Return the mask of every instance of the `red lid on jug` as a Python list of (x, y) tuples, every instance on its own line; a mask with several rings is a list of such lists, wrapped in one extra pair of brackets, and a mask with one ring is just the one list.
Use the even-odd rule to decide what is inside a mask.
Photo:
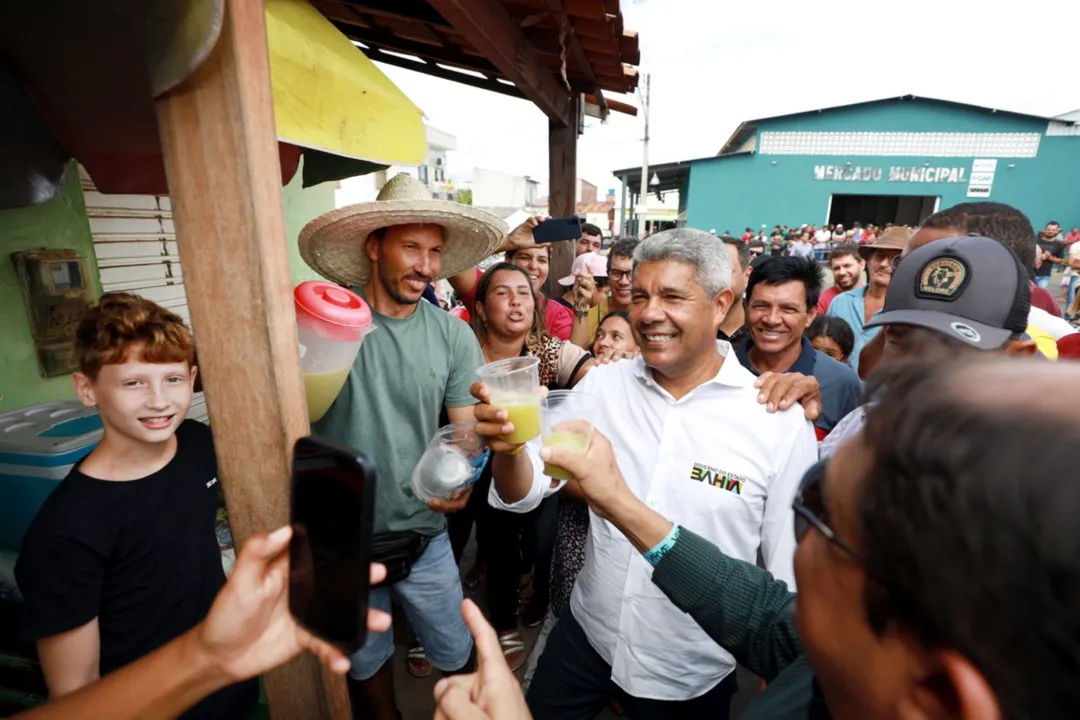
[(294, 288), (294, 301), (299, 308), (314, 317), (329, 323), (351, 328), (363, 329), (372, 323), (372, 315), (369, 306), (360, 296), (348, 289), (327, 281), (305, 281)]

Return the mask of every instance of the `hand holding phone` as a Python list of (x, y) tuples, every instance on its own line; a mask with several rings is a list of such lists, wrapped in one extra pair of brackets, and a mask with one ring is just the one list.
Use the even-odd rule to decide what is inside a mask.
[(541, 222), (533, 228), (533, 237), (536, 244), (573, 240), (578, 240), (581, 236), (581, 219), (577, 215), (564, 217), (550, 218)]
[(375, 476), (374, 466), (364, 454), (317, 438), (308, 437), (297, 440), (294, 451), (291, 508), (292, 539), (290, 545), (289, 609), (296, 620), (304, 629), (349, 653), (357, 651), (366, 641), (370, 577)]

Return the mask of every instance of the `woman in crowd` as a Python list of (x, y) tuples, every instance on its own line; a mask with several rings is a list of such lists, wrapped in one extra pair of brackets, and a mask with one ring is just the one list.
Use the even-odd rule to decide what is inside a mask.
[(628, 312), (623, 310), (616, 310), (608, 313), (601, 321), (598, 327), (592, 353), (594, 357), (601, 357), (611, 351), (619, 351), (630, 354), (638, 354), (638, 347), (632, 333)]
[(819, 315), (811, 323), (806, 334), (815, 349), (828, 355), (839, 362), (846, 363), (854, 348), (854, 334), (849, 324), (842, 318), (824, 315)]
[[(460, 558), (474, 521), (477, 527), (478, 555), (482, 554), (487, 572), (487, 592), (489, 612), (508, 662), (513, 669), (520, 667), (526, 659), (525, 646), (516, 627), (521, 592), (525, 625), (540, 625), (547, 608), (551, 550), (555, 534), (556, 497), (552, 497), (533, 513), (518, 515), (497, 510), (487, 505), (490, 464), (478, 483), (464, 512), (451, 516), (451, 539), (456, 558)], [(504, 261), (489, 268), (477, 284), (471, 321), (487, 363), (525, 355), (539, 358), (540, 383), (550, 389), (570, 389), (595, 365), (589, 352), (550, 335), (545, 329), (544, 309), (527, 269)], [(530, 599), (527, 575), (530, 564), (536, 566)]]

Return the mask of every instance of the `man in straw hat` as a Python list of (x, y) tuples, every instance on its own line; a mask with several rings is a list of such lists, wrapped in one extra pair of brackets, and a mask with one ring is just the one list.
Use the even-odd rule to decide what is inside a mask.
[(912, 229), (905, 226), (895, 226), (880, 235), (873, 244), (863, 245), (858, 248), (859, 255), (866, 263), (868, 278), (867, 285), (836, 295), (826, 314), (844, 319), (855, 331), (855, 345), (848, 362), (854, 369), (859, 370), (859, 359), (862, 348), (874, 338), (881, 328), (865, 328), (865, 323), (883, 307), (893, 270), (893, 262), (905, 248), (912, 233)]
[[(467, 668), (473, 643), (458, 610), (464, 595), (446, 531), (446, 514), (463, 508), (469, 493), (450, 501), (435, 500), (426, 504), (415, 497), (410, 486), (411, 473), (439, 427), (444, 410), (452, 423), (472, 419), (474, 401), (468, 390), (483, 359), (477, 342), (468, 325), (421, 298), (429, 283), (473, 267), (505, 239), (507, 226), (494, 215), (456, 202), (433, 200), (426, 186), (403, 173), (392, 179), (372, 202), (340, 208), (315, 219), (299, 233), (300, 256), (317, 272), (360, 293), (370, 305), (377, 330), (365, 340), (341, 394), (313, 431), (363, 451), (372, 458), (379, 474), (374, 527), (378, 547), (392, 546), (412, 564), (407, 575), (392, 585), (424, 647), (414, 662), (423, 660), (423, 651), (432, 665), (447, 673)], [(369, 634), (366, 645), (351, 657), (349, 688), (355, 715), (375, 720), (397, 718), (390, 661), (394, 653), (393, 633)], [(371, 608), (390, 610), (390, 587), (372, 590)]]

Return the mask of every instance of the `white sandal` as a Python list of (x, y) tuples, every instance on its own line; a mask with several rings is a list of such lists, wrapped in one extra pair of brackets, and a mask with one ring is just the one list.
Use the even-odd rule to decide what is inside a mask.
[[(430, 661), (428, 661), (424, 647), (421, 644), (417, 644), (408, 650), (406, 666), (410, 675), (417, 678), (425, 678), (431, 675), (433, 671)], [(427, 673), (423, 673), (414, 669), (415, 666), (409, 661), (418, 661), (416, 660), (424, 661), (428, 667)]]
[[(527, 658), (525, 643), (521, 640), (520, 632), (516, 630), (498, 634), (499, 645), (503, 648), (504, 657), (506, 658), (512, 672), (518, 670), (524, 665)], [(515, 662), (510, 662), (509, 656), (515, 653), (519, 653), (519, 659)]]

